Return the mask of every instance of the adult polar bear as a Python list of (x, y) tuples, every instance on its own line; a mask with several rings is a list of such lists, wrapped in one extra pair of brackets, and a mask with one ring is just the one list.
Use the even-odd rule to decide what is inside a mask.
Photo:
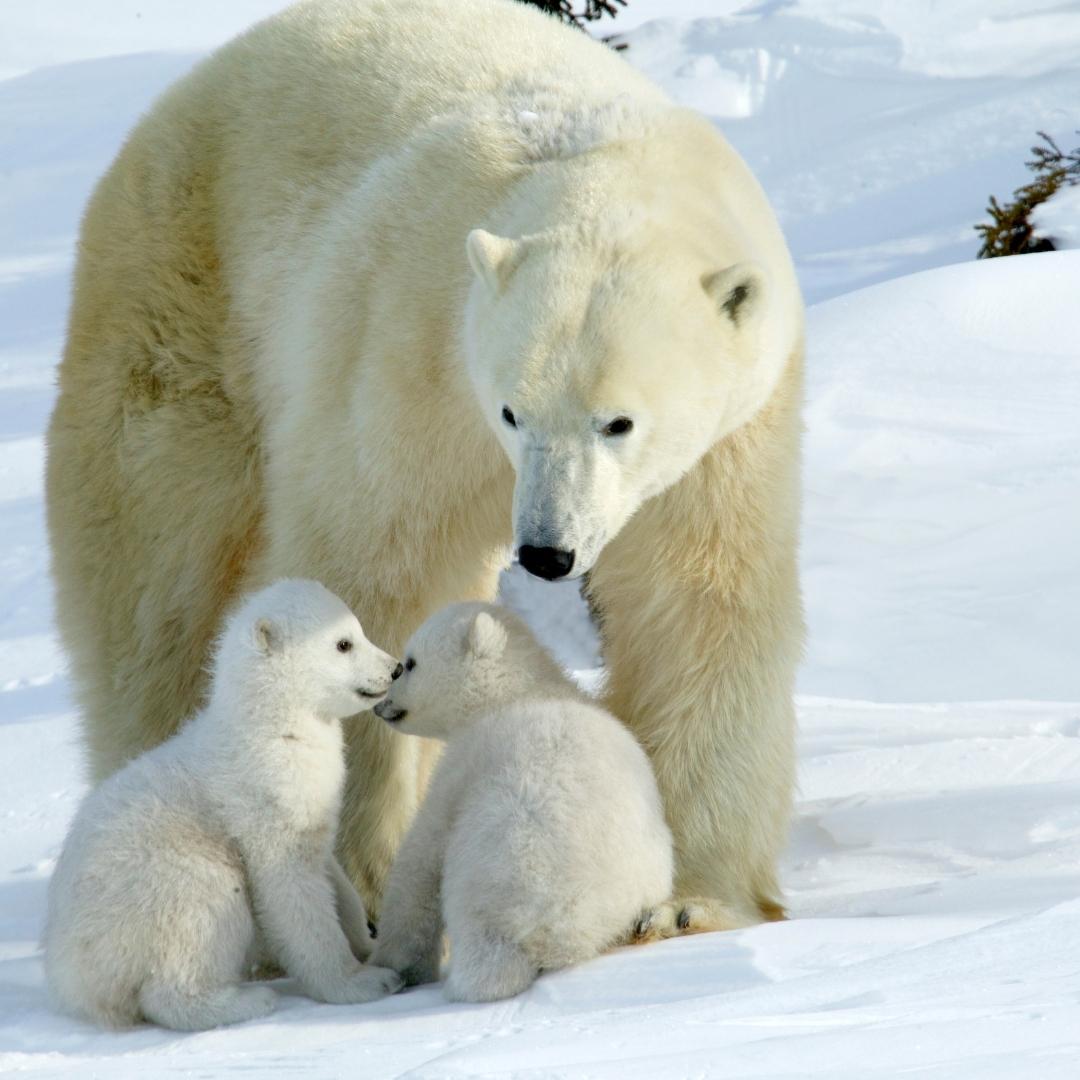
[[(540, 577), (584, 575), (602, 623), (610, 707), (632, 727), (652, 757), (677, 847), (677, 901), (666, 918), (701, 929), (780, 916), (775, 860), (786, 831), (793, 781), (792, 677), (802, 638), (796, 567), (802, 306), (786, 246), (763, 194), (741, 160), (703, 119), (678, 108), (611, 50), (512, 0), (315, 0), (284, 11), (220, 50), (169, 91), (138, 126), (94, 194), (84, 221), (60, 394), (49, 433), (48, 506), (61, 627), (70, 653), (96, 778), (163, 738), (202, 700), (207, 649), (236, 593), (283, 575), (314, 577), (345, 598), (378, 644), (395, 652), (430, 612), (450, 601), (491, 598), (510, 543)], [(372, 722), (352, 725), (341, 858), (374, 912), (395, 847), (415, 810), (426, 773), (423, 747)]]

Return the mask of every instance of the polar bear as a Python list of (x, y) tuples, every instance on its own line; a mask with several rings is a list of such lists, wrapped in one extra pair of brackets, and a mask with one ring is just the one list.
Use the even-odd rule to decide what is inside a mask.
[(357, 620), (341, 601), (313, 580), (278, 582), (247, 600), (229, 620), (217, 650), (208, 705), (167, 742), (141, 755), (92, 791), (78, 810), (50, 884), (44, 955), (47, 981), (57, 1006), (110, 1027), (127, 1027), (141, 1018), (178, 1030), (195, 1030), (248, 1020), (272, 1011), (276, 994), (267, 986), (239, 985), (260, 951), (270, 955), (317, 1000), (336, 1003), (366, 1003), (401, 987), (395, 972), (364, 965), (371, 943), (364, 905), (332, 854), (344, 772), (341, 719), (382, 698), (400, 664), (367, 641)]
[(651, 911), (669, 898), (673, 877), (672, 841), (649, 760), (626, 728), (577, 689), (516, 617), (495, 606), (474, 603), (449, 606), (426, 621), (407, 644), (404, 670), (374, 712), (400, 732), (443, 740), (448, 744), (433, 776), (428, 795), (402, 845), (389, 875), (375, 962), (398, 971), (408, 983), (437, 979), (444, 925), (449, 937), (451, 961), (445, 991), (450, 1000), (489, 1001), (526, 990), (539, 973), (590, 959), (615, 943), (627, 940), (643, 911)]
[[(749, 922), (781, 915), (775, 861), (786, 838), (794, 779), (793, 676), (803, 637), (796, 566), (802, 306), (789, 254), (764, 194), (743, 162), (705, 119), (677, 106), (614, 51), (513, 0), (312, 0), (284, 11), (218, 51), (170, 90), (136, 128), (94, 194), (84, 219), (60, 392), (48, 435), (48, 513), (59, 613), (97, 779), (164, 738), (204, 699), (207, 650), (231, 596), (286, 575), (318, 578), (349, 604), (373, 638), (395, 653), (429, 614), (450, 602), (492, 600), (500, 570), (514, 553), (533, 575), (580, 580), (601, 623), (609, 709), (630, 727), (651, 757), (677, 844), (675, 908), (656, 925), (708, 929), (736, 907)], [(395, 739), (385, 725), (352, 725), (339, 854), (376, 920), (386, 872), (422, 793), (433, 755), (422, 740)]]

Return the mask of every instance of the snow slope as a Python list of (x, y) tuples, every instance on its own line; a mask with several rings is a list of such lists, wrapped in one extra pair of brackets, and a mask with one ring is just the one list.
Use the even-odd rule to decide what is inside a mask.
[(1031, 219), (1037, 236), (1050, 238), (1058, 250), (1080, 248), (1080, 184), (1062, 186), (1053, 196), (1037, 206), (1031, 214)]
[(802, 685), (812, 692), (881, 699), (1080, 698), (1080, 574), (1077, 569), (1080, 511), (1080, 252), (1058, 252), (1037, 257), (1001, 259), (934, 270), (843, 296), (810, 309), (803, 566), (810, 631), (809, 659)]
[[(803, 568), (810, 636), (801, 683), (800, 802), (783, 870), (792, 922), (617, 953), (574, 971), (544, 977), (521, 998), (494, 1006), (451, 1007), (429, 988), (363, 1008), (328, 1008), (287, 993), (273, 1018), (238, 1029), (185, 1037), (150, 1029), (108, 1036), (49, 1012), (37, 950), (47, 878), (82, 787), (75, 712), (53, 630), (41, 498), (42, 434), (51, 404), (78, 213), (135, 116), (204, 50), (280, 4), (267, 0), (209, 4), (206, 0), (54, 0), (0, 10), (0, 1073), (52, 1076), (264, 1075), (361, 1076), (877, 1076), (909, 1071), (951, 1077), (1075, 1076), (1080, 1027), (1080, 705), (1080, 579), (1075, 551), (1080, 533), (1080, 251), (973, 264), (987, 194), (1006, 196), (1028, 177), (1022, 165), (1037, 127), (1072, 145), (1080, 98), (1080, 4), (1015, 0), (763, 0), (637, 0), (605, 30), (628, 30), (629, 57), (683, 101), (713, 116), (754, 167), (781, 213), (810, 300)], [(592, 667), (595, 647), (573, 591), (510, 576), (505, 587), (571, 667)]]

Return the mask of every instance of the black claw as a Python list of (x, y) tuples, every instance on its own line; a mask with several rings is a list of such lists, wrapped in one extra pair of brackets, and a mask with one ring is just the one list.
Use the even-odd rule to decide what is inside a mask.
[(689, 925), (691, 921), (691, 916), (688, 908), (684, 908), (680, 910), (677, 919), (677, 926), (679, 930), (685, 930)]
[(367, 924), (369, 931), (370, 937), (374, 940), (377, 936), (377, 929), (376, 925), (370, 920), (368, 920)]
[(641, 916), (635, 926), (634, 930), (635, 936), (640, 937), (645, 935), (651, 927), (653, 919), (653, 911), (648, 911)]

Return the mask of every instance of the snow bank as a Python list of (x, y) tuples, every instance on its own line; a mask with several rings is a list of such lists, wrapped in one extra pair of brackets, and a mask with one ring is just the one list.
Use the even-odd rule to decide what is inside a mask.
[(92, 58), (150, 51), (199, 52), (209, 50), (264, 17), (287, 6), (289, 0), (189, 0), (97, 0), (50, 0), (46, 3), (6, 4), (0, 20), (4, 32), (0, 37), (0, 78), (15, 76), (36, 69)]
[(1035, 235), (1051, 239), (1058, 250), (1080, 248), (1080, 184), (1061, 187), (1053, 196), (1034, 208), (1029, 217), (1034, 229)]
[(1080, 252), (991, 260), (930, 271), (835, 299), (810, 310), (803, 567), (811, 639), (800, 685), (808, 692), (891, 700), (1039, 697), (1080, 700), (1080, 584), (1076, 551), (1080, 528), (1080, 302)]

